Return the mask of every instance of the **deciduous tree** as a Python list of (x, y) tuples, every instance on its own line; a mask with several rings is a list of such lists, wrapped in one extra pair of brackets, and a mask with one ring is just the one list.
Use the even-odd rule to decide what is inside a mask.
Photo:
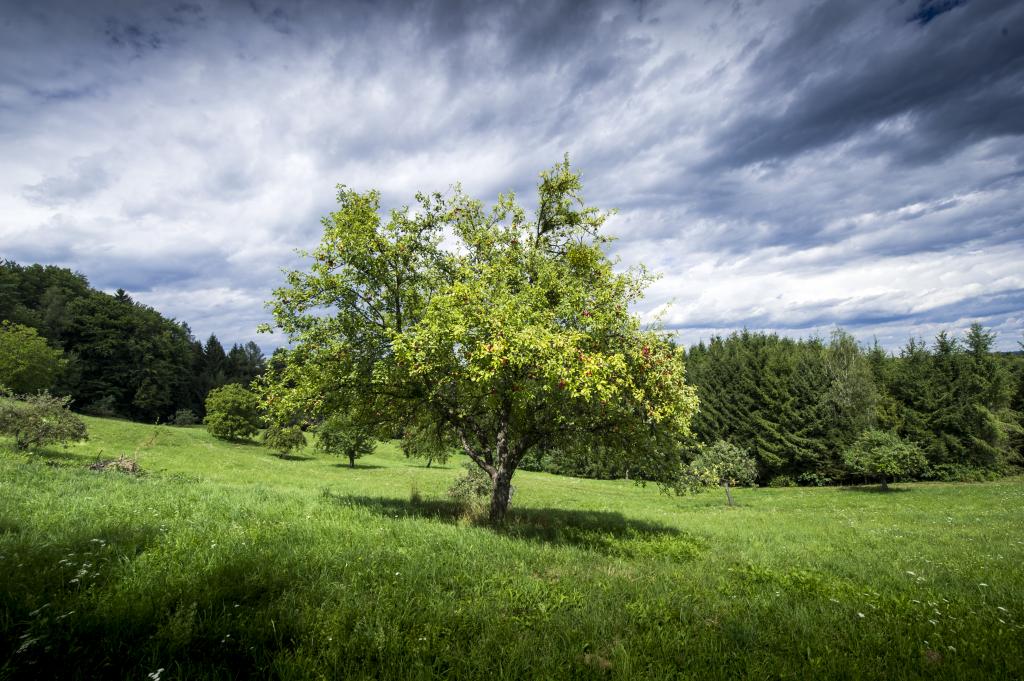
[(729, 507), (734, 505), (730, 489), (732, 486), (753, 484), (757, 475), (756, 461), (748, 451), (725, 441), (718, 440), (713, 444), (701, 447), (687, 473), (691, 486), (698, 486), (702, 483), (721, 485), (724, 489)]
[(234, 440), (250, 437), (258, 431), (260, 424), (256, 395), (237, 384), (229, 384), (211, 391), (205, 401), (206, 415), (203, 422), (211, 434), (221, 439)]
[(52, 389), (55, 381), (64, 364), (61, 350), (50, 347), (44, 338), (39, 335), (35, 329), (5, 321), (0, 324), (0, 385), (15, 393), (24, 394), (33, 393), (43, 389)]
[(365, 425), (353, 419), (350, 415), (343, 412), (336, 412), (323, 421), (316, 429), (316, 448), (326, 454), (346, 457), (349, 461), (350, 467), (354, 468), (356, 459), (371, 454), (374, 450), (374, 439)]
[(677, 478), (682, 462), (677, 440), (686, 433), (698, 403), (693, 389), (684, 382), (683, 354), (657, 329), (645, 329), (630, 310), (652, 278), (642, 267), (621, 271), (603, 250), (610, 239), (601, 231), (608, 215), (583, 203), (581, 179), (566, 161), (541, 174), (535, 212), (530, 216), (513, 195), (502, 195), (489, 210), (456, 187), (450, 195), (419, 195), (417, 210), (399, 209), (382, 218), (379, 194), (339, 188), (339, 210), (325, 218), (322, 243), (311, 253), (309, 270), (290, 272), (287, 285), (274, 293), (274, 321), (294, 345), (283, 370), (272, 372), (264, 383), (263, 397), (268, 408), (310, 414), (347, 410), (358, 420), (384, 433), (398, 432), (406, 423), (432, 422), (447, 432), (494, 483), (488, 512), (492, 523), (504, 520), (512, 478), (527, 451), (544, 443), (553, 449), (633, 462), (641, 477), (669, 482)]
[(904, 441), (895, 433), (871, 429), (864, 432), (844, 453), (844, 460), (853, 472), (879, 479), (883, 490), (888, 490), (888, 481), (895, 478), (915, 475), (923, 471), (928, 465), (924, 454), (916, 444)]
[(283, 458), (291, 452), (306, 445), (305, 436), (298, 425), (287, 426), (272, 424), (264, 431), (262, 439), (265, 446), (275, 451)]

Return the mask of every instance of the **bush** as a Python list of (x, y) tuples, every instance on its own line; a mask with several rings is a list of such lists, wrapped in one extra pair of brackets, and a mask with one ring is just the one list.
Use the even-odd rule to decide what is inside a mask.
[(790, 476), (786, 475), (776, 475), (769, 481), (768, 486), (774, 488), (794, 487), (796, 484)]
[(871, 429), (861, 434), (853, 444), (843, 454), (844, 461), (851, 471), (872, 478), (880, 479), (882, 489), (888, 489), (888, 481), (892, 479), (919, 474), (926, 470), (928, 464), (923, 452), (917, 445), (903, 440), (895, 433)]
[(522, 459), (517, 469), (550, 473), (557, 475), (594, 479), (617, 479), (635, 477), (643, 480), (643, 475), (629, 469), (621, 462), (609, 457), (593, 456), (590, 450), (578, 451), (546, 447), (544, 448), (535, 448)]
[(958, 464), (939, 464), (931, 468), (923, 477), (934, 480), (946, 482), (981, 482), (997, 480), (1000, 476), (997, 471)]
[(305, 447), (307, 443), (305, 436), (300, 427), (296, 425), (290, 426), (282, 426), (277, 424), (273, 424), (264, 431), (262, 439), (265, 446), (277, 452), (283, 457), (291, 451)]
[(818, 472), (808, 471), (800, 474), (798, 477), (799, 484), (805, 486), (819, 486), (817, 487), (827, 486), (833, 483), (834, 479), (828, 475)]
[(486, 509), (488, 500), (492, 494), (493, 486), (493, 481), (487, 473), (474, 463), (470, 462), (464, 465), (466, 473), (455, 481), (447, 492), (448, 496), (462, 507), (465, 514), (471, 517), (482, 515)]
[(210, 391), (206, 399), (205, 405), (207, 414), (204, 421), (208, 431), (217, 438), (229, 440), (236, 440), (249, 437), (258, 432), (260, 423), (256, 396), (239, 384), (229, 384)]
[(56, 397), (45, 392), (18, 399), (0, 398), (0, 433), (15, 437), (15, 449), (24, 450), (50, 444), (63, 444), (87, 439), (87, 429), (83, 421), (68, 409), (69, 397)]
[(351, 467), (355, 468), (355, 460), (374, 451), (374, 441), (370, 433), (367, 429), (356, 423), (345, 412), (337, 412), (329, 417), (317, 427), (316, 448), (326, 454), (347, 457)]
[(171, 420), (171, 424), (177, 426), (189, 426), (194, 425), (199, 421), (192, 410), (183, 408), (176, 411)]

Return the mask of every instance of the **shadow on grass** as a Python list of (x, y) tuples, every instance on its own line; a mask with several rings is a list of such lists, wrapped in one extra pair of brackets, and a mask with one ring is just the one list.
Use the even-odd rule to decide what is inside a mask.
[(854, 492), (874, 494), (885, 494), (910, 492), (914, 490), (908, 488), (894, 487), (883, 488), (879, 485), (849, 486), (840, 487), (840, 490), (844, 492)]
[(60, 678), (69, 675), (60, 653), (70, 647), (71, 635), (64, 619), (71, 617), (90, 597), (121, 576), (125, 566), (155, 542), (160, 531), (155, 527), (126, 522), (103, 527), (78, 530), (73, 534), (43, 542), (26, 528), (21, 528), (6, 537), (2, 552), (18, 558), (6, 563), (0, 579), (0, 659), (6, 659), (14, 673), (9, 677), (0, 672), (3, 678)]
[(62, 465), (66, 463), (74, 463), (76, 464), (85, 462), (92, 463), (94, 459), (87, 455), (73, 452), (69, 449), (46, 447), (29, 450), (22, 450), (22, 452), (38, 458), (40, 461), (54, 465)]
[(331, 466), (335, 468), (340, 468), (348, 470), (363, 470), (382, 469), (385, 467), (376, 465), (368, 464), (356, 464), (355, 468), (346, 463), (336, 463)]
[(42, 679), (144, 678), (158, 667), (153, 660), (174, 661), (182, 678), (261, 678), (282, 650), (289, 655), (300, 632), (289, 602), (281, 597), (300, 579), (295, 563), (268, 570), (259, 552), (243, 553), (203, 574), (201, 579), (184, 579), (173, 588), (156, 589), (127, 599), (119, 598), (116, 584), (123, 583), (133, 561), (158, 540), (159, 528), (126, 523), (82, 531), (50, 543), (17, 539), (3, 547), (18, 556), (18, 566), (0, 574), (0, 658), (0, 678)]
[(235, 445), (243, 447), (251, 447), (264, 448), (264, 445), (260, 442), (254, 439), (248, 438), (232, 439), (220, 438), (216, 438), (219, 442), (230, 445)]
[(291, 454), (286, 454), (274, 453), (273, 456), (282, 460), (291, 461), (311, 461), (316, 459), (316, 457), (310, 456), (299, 455)]
[(492, 527), (483, 520), (468, 517), (464, 506), (451, 500), (427, 499), (416, 501), (401, 499), (336, 494), (324, 489), (323, 497), (328, 503), (366, 510), (386, 518), (424, 518), (453, 524), (467, 521), (500, 535), (525, 541), (577, 547), (612, 556), (683, 562), (695, 558), (703, 550), (703, 544), (697, 537), (668, 526), (628, 518), (617, 512), (542, 508), (511, 508), (503, 525)]

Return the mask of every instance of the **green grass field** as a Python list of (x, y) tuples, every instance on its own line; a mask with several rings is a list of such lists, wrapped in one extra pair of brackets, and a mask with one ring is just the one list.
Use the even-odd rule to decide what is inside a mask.
[[(25, 456), (0, 439), (0, 678), (410, 678), (1023, 678), (1024, 663), (1024, 479), (970, 485), (906, 484), (888, 495), (865, 489), (740, 489), (736, 508), (727, 508), (720, 492), (678, 499), (623, 481), (589, 481), (520, 471), (509, 526), (497, 531), (466, 522), (444, 496), (462, 462), (426, 468), (386, 444), (352, 468), (309, 451), (284, 461), (258, 446), (219, 443), (203, 431), (89, 418), (90, 442)], [(88, 471), (89, 462), (123, 453), (139, 458), (144, 475)]]

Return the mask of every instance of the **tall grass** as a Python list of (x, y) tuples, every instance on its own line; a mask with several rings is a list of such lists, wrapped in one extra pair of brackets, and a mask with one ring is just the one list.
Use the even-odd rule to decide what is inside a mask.
[[(509, 525), (497, 531), (468, 522), (444, 496), (463, 462), (426, 468), (385, 444), (353, 468), (306, 450), (285, 461), (262, 447), (214, 441), (202, 430), (89, 419), (90, 442), (25, 456), (0, 440), (0, 678), (29, 678), (358, 678), (913, 678), (936, 677), (1017, 678), (1024, 676), (1024, 484), (1018, 479), (975, 485), (915, 484), (884, 495), (865, 489), (742, 489), (735, 492), (738, 507), (728, 508), (720, 491), (681, 499), (619, 481), (591, 481), (520, 472)], [(122, 454), (137, 457), (145, 475), (88, 471), (89, 462)]]

